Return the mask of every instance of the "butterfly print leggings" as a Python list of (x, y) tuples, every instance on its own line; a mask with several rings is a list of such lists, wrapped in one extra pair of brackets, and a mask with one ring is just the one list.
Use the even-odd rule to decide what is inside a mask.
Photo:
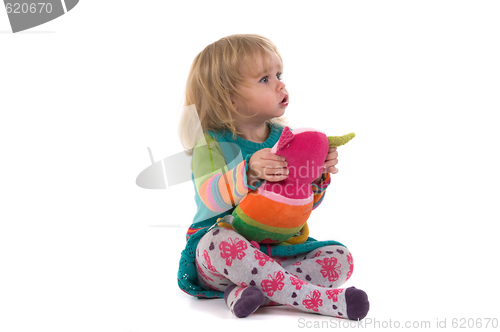
[(267, 303), (277, 303), (290, 306), (306, 312), (313, 312), (343, 318), (348, 318), (344, 289), (337, 288), (349, 279), (353, 271), (353, 262), (351, 253), (344, 247), (335, 245), (322, 247), (307, 253), (286, 257), (270, 257), (259, 250), (235, 231), (223, 228), (215, 228), (208, 232), (199, 242), (196, 253), (196, 261), (199, 283), (208, 289), (224, 291), (229, 287), (235, 285), (243, 288), (253, 286), (262, 291), (267, 299)]

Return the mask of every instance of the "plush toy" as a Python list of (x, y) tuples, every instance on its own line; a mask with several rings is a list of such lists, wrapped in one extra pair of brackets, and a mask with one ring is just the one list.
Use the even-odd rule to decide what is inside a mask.
[(273, 243), (292, 244), (303, 243), (308, 237), (308, 232), (307, 220), (312, 210), (314, 194), (312, 188), (312, 182), (320, 176), (323, 171), (323, 166), (330, 147), (337, 147), (350, 141), (356, 135), (353, 133), (342, 136), (328, 136), (320, 131), (309, 128), (301, 128), (291, 131), (287, 126), (270, 152), (284, 157), (288, 164), (289, 174), (286, 179), (278, 182), (271, 182), (265, 181), (255, 190), (249, 191), (232, 213), (219, 220), (219, 226), (232, 228), (250, 241), (261, 243)]

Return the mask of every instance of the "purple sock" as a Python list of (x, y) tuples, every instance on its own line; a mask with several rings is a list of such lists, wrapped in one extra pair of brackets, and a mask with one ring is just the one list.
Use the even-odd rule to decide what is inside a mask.
[(367, 314), (369, 310), (369, 303), (368, 299), (367, 294), (363, 291), (354, 287), (350, 287), (345, 290), (345, 299), (347, 307), (347, 315), (350, 320), (360, 320), (364, 318)]
[(224, 298), (229, 308), (234, 315), (239, 318), (244, 318), (256, 311), (264, 302), (265, 298), (262, 292), (258, 288), (254, 287), (243, 287), (234, 285), (229, 287), (228, 287), (224, 293)]

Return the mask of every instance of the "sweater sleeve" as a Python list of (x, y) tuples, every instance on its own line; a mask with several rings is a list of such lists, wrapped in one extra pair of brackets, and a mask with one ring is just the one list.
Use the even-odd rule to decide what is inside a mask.
[(196, 147), (193, 152), (192, 167), (196, 188), (201, 200), (211, 211), (220, 212), (226, 211), (234, 207), (244, 198), (248, 191), (246, 171), (246, 159), (237, 163), (237, 159), (229, 157), (228, 159), (234, 159), (231, 163), (234, 167), (228, 168), (224, 154), (220, 144), (208, 135), (205, 135), (207, 144), (201, 144)]
[(317, 208), (321, 203), (324, 199), (325, 191), (330, 184), (331, 182), (330, 173), (327, 173), (323, 178), (322, 182), (318, 185), (314, 183), (312, 183), (312, 189), (314, 194), (313, 201), (313, 210)]

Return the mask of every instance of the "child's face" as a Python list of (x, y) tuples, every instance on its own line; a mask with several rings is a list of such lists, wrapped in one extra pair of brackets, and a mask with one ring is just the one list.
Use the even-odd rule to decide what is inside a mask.
[(283, 115), (288, 104), (289, 98), (285, 85), (280, 79), (281, 73), (279, 65), (275, 60), (269, 63), (265, 69), (262, 57), (253, 68), (248, 68), (248, 73), (240, 84), (236, 84), (236, 88), (241, 92), (241, 96), (236, 95), (232, 97), (233, 104), (236, 106), (238, 112), (246, 116), (254, 116), (251, 118), (242, 118), (240, 121), (257, 123), (258, 122), (264, 122), (275, 117), (278, 117)]

